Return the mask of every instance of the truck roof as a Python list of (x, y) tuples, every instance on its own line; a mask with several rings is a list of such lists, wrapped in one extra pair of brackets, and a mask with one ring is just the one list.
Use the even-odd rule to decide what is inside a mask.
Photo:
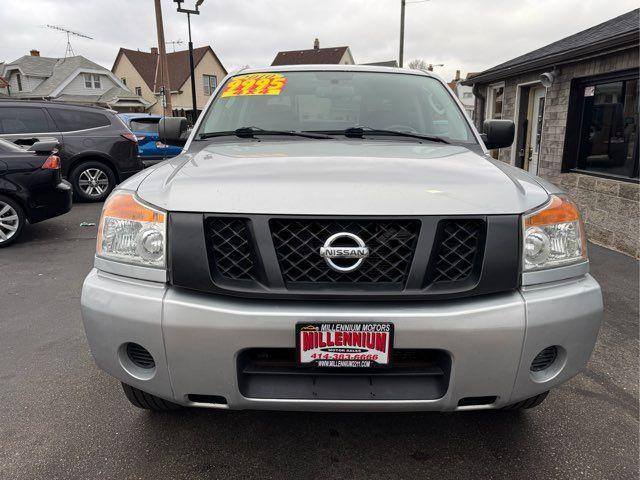
[(427, 71), (393, 67), (389, 67), (370, 65), (334, 65), (320, 64), (318, 65), (294, 65), (272, 66), (239, 69), (230, 73), (230, 76), (241, 74), (261, 73), (282, 72), (309, 71), (348, 71), (367, 72), (390, 73), (397, 73), (426, 76), (430, 77), (439, 78), (436, 74)]

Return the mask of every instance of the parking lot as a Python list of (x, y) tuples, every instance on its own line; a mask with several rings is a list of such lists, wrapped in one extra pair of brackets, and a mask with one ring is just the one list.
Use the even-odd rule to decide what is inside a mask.
[(592, 273), (602, 284), (605, 300), (605, 316), (597, 347), (586, 371), (552, 393), (540, 408), (522, 413), (337, 414), (187, 410), (170, 414), (153, 414), (135, 409), (125, 400), (118, 382), (97, 369), (92, 361), (82, 328), (79, 301), (83, 278), (91, 267), (95, 240), (95, 226), (81, 227), (81, 222), (97, 222), (100, 204), (76, 204), (70, 214), (28, 228), (18, 244), (0, 251), (0, 473), (1, 479), (192, 478), (572, 478), (617, 479), (638, 478), (638, 263), (629, 257), (591, 245)]

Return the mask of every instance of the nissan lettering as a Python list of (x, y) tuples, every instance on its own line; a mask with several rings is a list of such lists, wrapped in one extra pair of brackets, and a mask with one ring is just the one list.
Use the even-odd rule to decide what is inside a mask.
[(567, 381), (584, 369), (594, 347), (604, 309), (599, 285), (590, 275), (584, 226), (575, 204), (556, 185), (493, 158), (489, 152), (512, 144), (515, 124), (508, 120), (486, 120), (479, 133), (445, 83), (429, 72), (379, 67), (345, 66), (297, 66), (244, 69), (222, 81), (191, 131), (184, 118), (162, 118), (158, 129), (161, 142), (183, 148), (182, 154), (149, 168), (120, 184), (105, 201), (99, 224), (94, 266), (84, 282), (81, 300), (85, 330), (96, 364), (121, 382), (127, 398), (138, 408), (167, 411), (184, 407), (326, 411), (439, 411), (531, 408), (541, 403), (551, 389)]

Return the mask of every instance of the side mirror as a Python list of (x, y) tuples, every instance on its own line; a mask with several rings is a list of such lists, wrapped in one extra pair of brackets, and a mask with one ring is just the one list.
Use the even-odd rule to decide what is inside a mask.
[(483, 126), (483, 133), (481, 136), (487, 149), (494, 149), (508, 147), (512, 145), (515, 133), (515, 125), (513, 121), (509, 120), (485, 120)]
[(182, 117), (164, 117), (159, 120), (158, 131), (160, 141), (168, 145), (179, 146), (184, 146), (188, 137), (188, 122), (186, 118)]
[(28, 151), (32, 151), (38, 154), (46, 154), (48, 155), (53, 153), (58, 149), (59, 143), (55, 138), (50, 140), (45, 140), (37, 141), (31, 145), (28, 149)]

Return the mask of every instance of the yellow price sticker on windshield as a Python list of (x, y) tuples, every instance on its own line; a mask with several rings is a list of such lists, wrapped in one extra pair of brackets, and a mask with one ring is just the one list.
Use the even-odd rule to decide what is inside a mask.
[(287, 82), (287, 78), (283, 75), (278, 73), (258, 73), (236, 76), (230, 81), (222, 92), (221, 97), (247, 96), (270, 95), (280, 95)]

